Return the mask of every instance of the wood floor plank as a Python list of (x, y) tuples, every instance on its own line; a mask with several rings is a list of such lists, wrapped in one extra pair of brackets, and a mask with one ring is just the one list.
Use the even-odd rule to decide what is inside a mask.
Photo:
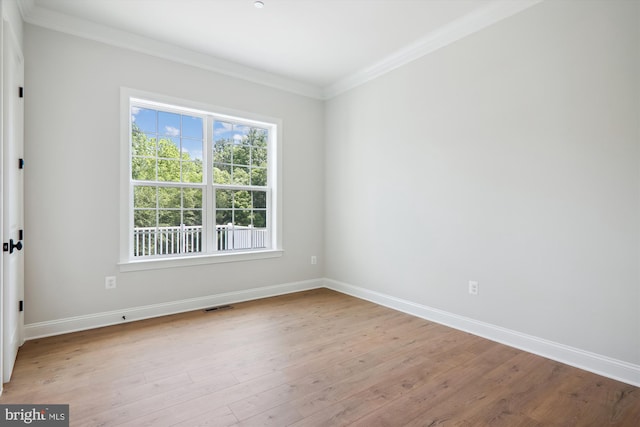
[(242, 427), (269, 426), (364, 426), (558, 426), (640, 426), (640, 392), (638, 388), (326, 289), (319, 289), (237, 304), (230, 309), (211, 312), (197, 311), (30, 341), (20, 349), (11, 382), (6, 385), (0, 403), (70, 403), (71, 426), (182, 427), (207, 426)]
[[(328, 407), (312, 414), (293, 426), (316, 425), (328, 425), (335, 426), (348, 425), (370, 413), (372, 408), (382, 408), (387, 404), (403, 395), (410, 393), (413, 389), (426, 384), (431, 380), (433, 373), (426, 370), (417, 370), (415, 366), (407, 358), (402, 370), (382, 372), (375, 372), (376, 379), (374, 384), (367, 388), (339, 401)], [(416, 361), (421, 365), (426, 362), (422, 356)]]
[(461, 362), (455, 366), (445, 365), (429, 366), (435, 372), (430, 381), (386, 405), (371, 412), (366, 416), (354, 422), (353, 425), (360, 426), (402, 426), (419, 419), (427, 419), (435, 425), (447, 422), (449, 418), (449, 413), (453, 410), (464, 412), (470, 403), (482, 397), (478, 392), (477, 385), (482, 378), (482, 374), (491, 368), (494, 364), (488, 359), (483, 359), (476, 357), (462, 357)]
[[(212, 410), (211, 410), (197, 416), (181, 422), (170, 425), (173, 427), (229, 427), (236, 424), (237, 420), (230, 408), (225, 406)], [(140, 427), (140, 424), (136, 424), (131, 427)], [(153, 424), (155, 427), (157, 424)]]

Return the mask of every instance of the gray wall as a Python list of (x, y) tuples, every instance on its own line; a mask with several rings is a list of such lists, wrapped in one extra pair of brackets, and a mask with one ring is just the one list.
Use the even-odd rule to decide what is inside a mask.
[[(317, 265), (310, 265), (310, 256), (323, 254), (323, 102), (223, 76), (200, 69), (59, 33), (30, 25), (25, 26), (26, 69), (25, 132), (25, 154), (28, 165), (25, 178), (26, 234), (25, 260), (26, 324), (274, 285), (319, 278), (323, 275), (322, 256)], [(282, 258), (160, 270), (119, 273), (117, 266), (119, 256), (120, 90), (122, 86), (283, 119), (283, 254)], [(118, 288), (110, 292), (104, 289), (104, 275), (117, 275)]]
[[(25, 29), (26, 80), (25, 121), (26, 285), (26, 324), (324, 277), (636, 364), (640, 363), (640, 204), (640, 3), (629, 2), (545, 2), (324, 103), (180, 64), (27, 25)], [(123, 86), (280, 118), (284, 125), (284, 257), (276, 259), (140, 272), (119, 273), (119, 88)], [(118, 290), (104, 291), (104, 275), (118, 275)], [(480, 281), (480, 295), (473, 297), (467, 293), (468, 280)], [(309, 265), (309, 255), (321, 255), (317, 266)]]
[[(325, 112), (326, 175), (325, 212), (325, 277), (635, 364), (640, 363), (640, 128), (640, 2), (544, 2), (327, 102)], [(480, 282), (480, 295), (471, 297), (466, 290), (469, 279)]]

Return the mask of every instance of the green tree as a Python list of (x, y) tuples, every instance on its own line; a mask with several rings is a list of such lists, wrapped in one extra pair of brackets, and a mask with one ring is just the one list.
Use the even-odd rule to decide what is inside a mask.
[[(203, 167), (201, 159), (192, 159), (189, 153), (185, 151), (181, 152), (180, 147), (169, 137), (153, 137), (142, 132), (134, 123), (132, 129), (132, 178), (137, 181), (203, 183)], [(137, 185), (134, 189), (134, 222), (136, 227), (202, 225), (202, 189), (196, 188), (164, 186), (163, 185)], [(213, 149), (214, 163), (213, 178), (215, 184), (267, 186), (267, 134), (265, 130), (257, 128), (250, 128), (239, 142), (230, 138), (216, 140)], [(216, 223), (221, 224), (254, 225), (260, 227), (266, 226), (266, 192), (260, 191), (216, 190)]]
[[(147, 136), (134, 124), (132, 130), (132, 179), (142, 181), (148, 181), (201, 183), (203, 179), (203, 166), (201, 159), (192, 159), (189, 153), (181, 150), (170, 138), (156, 138)], [(136, 227), (177, 226), (181, 224), (190, 225), (202, 225), (202, 189), (196, 188), (184, 188), (149, 185), (136, 185), (134, 189), (134, 222)], [(156, 220), (156, 210), (159, 214)]]
[[(267, 131), (257, 128), (250, 128), (240, 141), (229, 138), (221, 138), (214, 142), (214, 164), (213, 177), (216, 184), (227, 184), (261, 186), (267, 186)], [(260, 227), (266, 226), (266, 192), (260, 191), (216, 190), (216, 224), (222, 224), (233, 223), (237, 225), (245, 226), (252, 225)]]
[(230, 138), (223, 138), (216, 141), (214, 145), (214, 182), (218, 184), (229, 184), (267, 186), (267, 134), (265, 130), (257, 128), (250, 128), (240, 141), (236, 141)]

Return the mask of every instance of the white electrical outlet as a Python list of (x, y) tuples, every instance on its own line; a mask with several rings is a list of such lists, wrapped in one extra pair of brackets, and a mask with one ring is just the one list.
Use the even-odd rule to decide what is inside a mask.
[(317, 257), (315, 256), (311, 256), (311, 263), (312, 265), (316, 265), (317, 263)]
[(116, 278), (115, 276), (106, 276), (105, 279), (105, 289), (114, 289), (117, 287)]
[(469, 281), (468, 284), (468, 290), (469, 294), (474, 295), (478, 295), (479, 289), (479, 283), (476, 281)]

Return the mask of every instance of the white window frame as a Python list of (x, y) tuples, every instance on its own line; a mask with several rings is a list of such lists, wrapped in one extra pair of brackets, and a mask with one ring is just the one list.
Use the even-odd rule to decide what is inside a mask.
[[(252, 260), (278, 257), (282, 256), (282, 180), (282, 152), (281, 147), (282, 123), (280, 119), (191, 101), (154, 93), (122, 87), (120, 97), (121, 128), (120, 173), (120, 260), (119, 264), (120, 271), (133, 271)], [(131, 102), (140, 101), (164, 109), (179, 108), (184, 112), (212, 116), (218, 119), (269, 129), (267, 182), (269, 199), (268, 208), (268, 227), (270, 231), (270, 248), (241, 250), (214, 251), (210, 244), (206, 252), (156, 257), (133, 257), (133, 188), (131, 176)], [(212, 182), (212, 147), (213, 137), (208, 134), (213, 130), (209, 128), (205, 134), (204, 160), (206, 164), (204, 168), (207, 195), (206, 204), (203, 208), (203, 221), (206, 228), (215, 227), (215, 199), (213, 191), (215, 186)]]

